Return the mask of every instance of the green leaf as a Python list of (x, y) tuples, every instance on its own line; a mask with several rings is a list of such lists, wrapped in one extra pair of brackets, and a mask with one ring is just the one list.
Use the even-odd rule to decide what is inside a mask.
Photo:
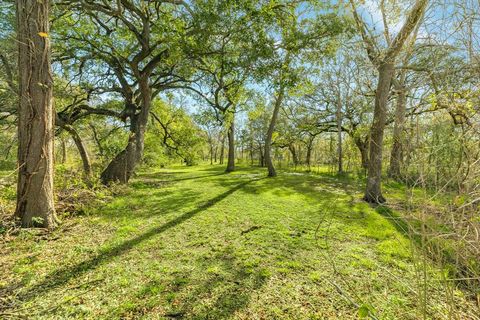
[(359, 307), (358, 312), (360, 318), (364, 318), (368, 317), (370, 312), (373, 311), (373, 307), (369, 305), (365, 304), (364, 304)]

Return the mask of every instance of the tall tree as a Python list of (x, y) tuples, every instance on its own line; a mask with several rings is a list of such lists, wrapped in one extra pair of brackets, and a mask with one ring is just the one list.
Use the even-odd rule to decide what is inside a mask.
[(213, 109), (217, 119), (223, 123), (227, 131), (228, 154), (226, 172), (235, 171), (235, 115), (248, 98), (246, 87), (247, 82), (252, 76), (252, 71), (257, 60), (264, 55), (264, 44), (267, 40), (264, 35), (262, 8), (263, 2), (249, 0), (238, 3), (224, 0), (206, 0), (194, 2), (195, 20), (192, 41), (185, 44), (185, 50), (196, 71), (194, 82), (183, 87), (192, 91), (207, 105)]
[(54, 125), (55, 115), (53, 107), (53, 81), (50, 61), (51, 53), (49, 34), (49, 23), (50, 1), (20, 0), (16, 2), (17, 21), (19, 84), (18, 133), (19, 144), (18, 149), (18, 169), (17, 202), (15, 215), (21, 219), (21, 223), (23, 227), (40, 226), (53, 229), (58, 223), (54, 206), (53, 183), (54, 137)]
[[(378, 80), (375, 95), (374, 112), (372, 125), (370, 131), (370, 139), (369, 160), (367, 181), (364, 200), (370, 203), (382, 203), (386, 201), (381, 190), (382, 163), (384, 131), (387, 120), (387, 104), (390, 93), (390, 89), (395, 70), (395, 60), (402, 50), (404, 44), (423, 16), (428, 0), (417, 0), (408, 15), (405, 22), (400, 30), (392, 41), (390, 37), (387, 24), (384, 25), (387, 48), (381, 51), (377, 49), (378, 47), (374, 39), (370, 34), (366, 24), (360, 16), (357, 10), (354, 0), (350, 0), (355, 20), (361, 36), (364, 42), (369, 58), (378, 71)], [(381, 0), (381, 4), (385, 3)]]
[[(344, 31), (343, 22), (337, 15), (329, 13), (327, 8), (322, 8), (320, 12), (315, 11), (314, 17), (306, 17), (299, 14), (299, 3), (295, 2), (287, 2), (275, 21), (279, 29), (272, 32), (274, 40), (273, 55), (273, 62), (265, 68), (274, 91), (273, 108), (272, 115), (265, 141), (265, 160), (268, 170), (268, 176), (272, 177), (276, 176), (276, 172), (271, 155), (271, 151), (272, 139), (280, 109), (284, 101), (285, 95), (288, 90), (299, 84), (300, 80), (305, 73), (305, 64), (302, 60), (305, 56), (305, 51), (310, 51), (310, 59), (315, 55), (317, 59), (323, 55), (331, 52), (334, 47), (333, 37)], [(306, 65), (310, 65), (312, 60), (308, 59)]]
[[(395, 109), (394, 117), (393, 142), (390, 157), (390, 162), (388, 170), (388, 175), (395, 179), (402, 179), (402, 173), (405, 139), (405, 133), (404, 135), (407, 109), (407, 96), (408, 92), (407, 83), (407, 68), (402, 68), (398, 73), (397, 77), (393, 82), (393, 86), (397, 94), (397, 99)], [(417, 25), (408, 42), (402, 62), (405, 67), (408, 64), (413, 54), (414, 44), (416, 40), (420, 24)]]
[(152, 1), (140, 1), (124, 0), (114, 1), (68, 0), (61, 3), (71, 13), (65, 16), (60, 38), (72, 44), (63, 50), (66, 59), (79, 66), (80, 73), (90, 71), (89, 78), (96, 80), (97, 85), (101, 86), (101, 92), (119, 95), (124, 99), (125, 106), (120, 119), (129, 122), (129, 136), (126, 147), (113, 159), (101, 174), (102, 182), (107, 183), (115, 181), (127, 183), (143, 156), (145, 134), (152, 101), (158, 94), (180, 79), (178, 72), (180, 59), (178, 42), (185, 30), (184, 12), (174, 8), (188, 8), (185, 2), (164, 0)]

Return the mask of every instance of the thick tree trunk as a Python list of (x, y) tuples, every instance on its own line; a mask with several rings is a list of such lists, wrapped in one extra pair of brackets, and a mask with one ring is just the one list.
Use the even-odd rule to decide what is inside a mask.
[(271, 155), (271, 150), (272, 138), (273, 134), (282, 102), (283, 102), (284, 90), (283, 86), (280, 86), (275, 102), (274, 108), (268, 130), (267, 131), (265, 141), (265, 150), (264, 155), (265, 163), (268, 169), (268, 177), (274, 177), (277, 175), (276, 172)]
[(151, 105), (151, 89), (148, 84), (148, 78), (146, 79), (142, 79), (139, 83), (142, 99), (142, 103), (139, 114), (135, 114), (134, 110), (130, 116), (130, 134), (126, 148), (122, 151), (113, 159), (102, 173), (101, 178), (102, 183), (107, 184), (114, 182), (127, 183), (133, 174), (137, 165), (142, 159), (144, 148), (144, 141), (146, 128)]
[(403, 151), (404, 139), (404, 129), (406, 113), (406, 93), (404, 84), (405, 78), (405, 73), (402, 73), (399, 81), (400, 83), (397, 89), (398, 91), (397, 101), (395, 113), (395, 120), (393, 134), (393, 144), (391, 152), (390, 163), (388, 174), (391, 178), (398, 180), (402, 178)]
[(382, 155), (384, 131), (387, 114), (387, 106), (391, 83), (394, 71), (394, 66), (393, 62), (385, 62), (379, 66), (379, 77), (376, 91), (373, 123), (371, 128), (368, 173), (366, 189), (364, 200), (370, 203), (384, 203), (385, 199), (382, 194), (381, 187), (382, 163)]
[(234, 125), (234, 117), (232, 117), (232, 118), (229, 129), (227, 134), (228, 138), (228, 155), (226, 172), (231, 172), (235, 170), (235, 143), (234, 136), (235, 132)]
[(51, 53), (49, 35), (49, 1), (25, 0), (17, 0), (16, 5), (19, 58), (18, 62), (19, 72), (18, 145), (18, 168), (17, 201), (15, 216), (19, 218), (23, 227), (40, 226), (53, 229), (58, 223), (54, 206), (53, 183), (54, 143), (54, 116), (52, 90), (53, 92), (53, 81), (51, 70), (50, 57)]
[(135, 133), (131, 130), (126, 148), (116, 155), (112, 161), (108, 165), (105, 170), (101, 174), (101, 180), (103, 184), (107, 185), (113, 182), (127, 183), (130, 178), (133, 171), (134, 166), (133, 165), (135, 153)]
[(88, 152), (83, 142), (83, 141), (77, 131), (72, 126), (68, 125), (65, 125), (61, 127), (66, 130), (71, 136), (74, 141), (80, 155), (82, 161), (84, 173), (87, 178), (91, 177), (92, 172), (90, 158), (88, 154)]

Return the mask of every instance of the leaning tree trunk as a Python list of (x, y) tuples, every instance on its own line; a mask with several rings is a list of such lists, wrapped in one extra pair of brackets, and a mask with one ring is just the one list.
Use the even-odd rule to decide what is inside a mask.
[(19, 53), (18, 63), (19, 71), (18, 148), (18, 172), (16, 217), (20, 218), (23, 227), (42, 226), (50, 229), (55, 227), (58, 222), (54, 206), (53, 183), (54, 143), (54, 133), (53, 86), (50, 59), (51, 53), (49, 37), (49, 1), (25, 0), (18, 0), (16, 4), (18, 45)]
[(91, 177), (92, 172), (90, 158), (88, 154), (88, 152), (83, 142), (83, 141), (77, 131), (72, 126), (68, 125), (65, 125), (61, 127), (66, 130), (71, 136), (77, 148), (81, 158), (83, 166), (84, 173), (87, 178)]
[(406, 113), (406, 93), (404, 84), (405, 78), (405, 73), (403, 72), (399, 81), (397, 101), (395, 113), (395, 119), (393, 135), (393, 144), (391, 152), (390, 163), (388, 174), (391, 178), (398, 180), (402, 178), (403, 151), (404, 139), (404, 128)]
[(235, 150), (234, 129), (234, 117), (232, 117), (230, 125), (228, 129), (227, 135), (228, 137), (228, 155), (226, 172), (231, 172), (235, 170)]
[(103, 184), (107, 185), (114, 182), (123, 183), (127, 183), (132, 175), (134, 167), (136, 143), (136, 132), (137, 128), (136, 123), (136, 116), (130, 116), (130, 131), (128, 139), (127, 145), (124, 150), (117, 154), (114, 158), (108, 165), (105, 170), (101, 174), (101, 180)]
[(385, 62), (379, 66), (379, 77), (377, 86), (375, 99), (374, 118), (371, 129), (370, 142), (370, 151), (368, 169), (368, 174), (366, 190), (364, 200), (370, 203), (384, 203), (385, 199), (382, 194), (381, 189), (382, 159), (382, 154), (384, 130), (386, 122), (388, 97), (390, 92), (391, 81), (394, 73), (394, 66), (393, 62)]
[(284, 90), (283, 86), (280, 86), (278, 94), (275, 100), (274, 110), (273, 111), (272, 116), (266, 136), (265, 141), (265, 146), (264, 157), (268, 170), (268, 177), (274, 177), (277, 175), (272, 159), (271, 154), (271, 150), (272, 138), (278, 116), (282, 102), (283, 102)]
[(142, 99), (142, 104), (138, 115), (133, 112), (130, 116), (130, 134), (126, 148), (122, 151), (113, 159), (102, 173), (101, 178), (102, 183), (107, 184), (114, 182), (127, 183), (133, 174), (137, 165), (141, 160), (143, 155), (145, 134), (151, 105), (151, 89), (148, 84), (148, 79), (143, 79), (139, 83)]

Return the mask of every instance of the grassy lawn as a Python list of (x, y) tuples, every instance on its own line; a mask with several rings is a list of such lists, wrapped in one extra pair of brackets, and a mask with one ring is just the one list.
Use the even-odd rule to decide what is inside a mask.
[[(82, 216), (67, 219), (57, 231), (41, 236), (24, 231), (12, 241), (0, 243), (0, 318), (57, 319), (73, 318), (92, 319), (355, 319), (368, 314), (378, 319), (420, 319), (425, 311), (428, 319), (449, 319), (449, 311), (454, 319), (475, 319), (474, 308), (458, 290), (454, 292), (455, 301), (448, 301), (440, 275), (430, 263), (424, 264), (412, 244), (393, 220), (381, 210), (371, 208), (361, 201), (361, 187), (343, 179), (325, 174), (314, 174), (281, 172), (277, 178), (265, 178), (265, 170), (241, 168), (233, 174), (223, 174), (223, 166), (199, 166), (190, 168), (180, 167), (139, 174), (127, 189), (108, 200), (104, 206), (86, 209)], [(423, 283), (422, 274), (428, 274), (428, 281)]]

